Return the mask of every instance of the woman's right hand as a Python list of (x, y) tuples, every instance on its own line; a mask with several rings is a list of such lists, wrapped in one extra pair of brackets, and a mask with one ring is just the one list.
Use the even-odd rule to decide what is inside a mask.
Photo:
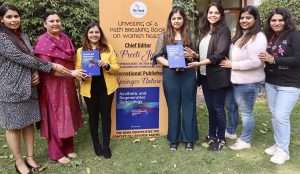
[(200, 62), (192, 62), (188, 63), (187, 69), (188, 68), (196, 68), (200, 66), (201, 66)]
[(86, 71), (82, 69), (78, 69), (74, 70), (71, 70), (71, 74), (72, 76), (77, 78), (81, 78), (85, 79), (87, 76)]
[(66, 76), (72, 76), (72, 74), (71, 70), (70, 70), (59, 64), (55, 63), (53, 63), (53, 65), (52, 69), (56, 72), (62, 74)]
[(191, 62), (195, 59), (199, 59), (198, 58), (199, 55), (194, 51), (188, 47), (185, 47), (184, 50), (184, 55), (187, 60)]

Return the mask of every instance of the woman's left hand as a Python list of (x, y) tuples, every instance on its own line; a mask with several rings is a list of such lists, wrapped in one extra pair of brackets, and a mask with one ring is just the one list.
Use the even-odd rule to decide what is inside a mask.
[(39, 84), (39, 75), (37, 71), (36, 71), (32, 74), (31, 81), (31, 85), (33, 85), (34, 86)]
[(98, 63), (99, 66), (105, 68), (105, 69), (108, 68), (109, 65), (107, 61), (103, 60), (99, 60)]
[(231, 59), (230, 61), (227, 57), (224, 61), (223, 59), (219, 65), (224, 68), (232, 68), (232, 64)]

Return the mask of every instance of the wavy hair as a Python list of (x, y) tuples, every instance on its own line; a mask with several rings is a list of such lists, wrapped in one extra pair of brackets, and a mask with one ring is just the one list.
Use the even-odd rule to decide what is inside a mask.
[(216, 7), (218, 10), (220, 14), (220, 20), (216, 23), (213, 25), (212, 30), (212, 34), (217, 32), (224, 26), (226, 26), (225, 16), (224, 11), (224, 9), (220, 3), (214, 2), (210, 4), (206, 10), (202, 18), (201, 17), (201, 22), (199, 22), (199, 32), (200, 36), (203, 35), (201, 36), (208, 34), (210, 30), (210, 24), (207, 18), (209, 9), (212, 7)]
[(97, 46), (97, 49), (103, 52), (108, 52), (109, 50), (109, 48), (107, 40), (102, 29), (98, 23), (93, 22), (89, 24), (86, 27), (82, 37), (82, 44), (83, 50), (91, 50), (92, 48), (92, 47), (88, 38), (88, 33), (91, 28), (96, 27), (99, 29), (100, 33), (100, 39)]
[(187, 20), (186, 15), (183, 8), (179, 7), (173, 7), (173, 8), (169, 14), (167, 23), (167, 27), (166, 31), (164, 35), (164, 45), (173, 44), (175, 43), (175, 37), (176, 33), (172, 25), (171, 20), (172, 16), (176, 13), (179, 13), (183, 18), (183, 24), (181, 28), (180, 29), (181, 38), (184, 46), (190, 46), (192, 42), (191, 39), (190, 35), (189, 26)]
[(296, 24), (293, 18), (292, 17), (290, 12), (286, 9), (282, 7), (278, 7), (271, 11), (268, 16), (267, 19), (264, 24), (264, 28), (263, 29), (265, 34), (268, 39), (270, 38), (275, 34), (270, 25), (271, 18), (276, 14), (280, 15), (282, 16), (285, 23), (283, 33), (284, 34), (288, 33), (288, 32), (296, 30)]
[[(241, 9), (239, 17), (236, 31), (235, 35), (232, 40), (233, 43), (236, 43), (241, 37), (241, 39), (238, 44), (238, 45), (241, 49), (250, 39), (255, 39), (257, 32), (258, 34), (261, 30), (261, 22), (259, 12), (257, 8), (253, 6), (247, 6)], [(254, 17), (255, 21), (254, 25), (244, 34), (244, 32), (240, 24), (241, 17), (242, 13), (244, 13), (247, 12)]]

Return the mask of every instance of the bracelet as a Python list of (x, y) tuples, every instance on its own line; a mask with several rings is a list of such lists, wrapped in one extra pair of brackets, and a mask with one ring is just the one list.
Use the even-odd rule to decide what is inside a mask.
[(110, 64), (107, 64), (107, 67), (106, 65), (105, 69), (107, 72), (110, 68)]

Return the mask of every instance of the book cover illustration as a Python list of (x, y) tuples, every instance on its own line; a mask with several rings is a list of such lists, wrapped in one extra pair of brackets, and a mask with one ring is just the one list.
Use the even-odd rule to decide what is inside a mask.
[(100, 57), (99, 50), (85, 50), (87, 51), (82, 51), (82, 69), (85, 70), (87, 75), (92, 76), (99, 76), (100, 74), (100, 68), (98, 64), (98, 62), (100, 59)]
[(118, 88), (116, 92), (116, 130), (123, 130), (146, 129), (159, 129), (159, 87), (137, 87), (135, 88)]
[(168, 60), (169, 64), (169, 68), (184, 68), (186, 67), (186, 63), (185, 61), (183, 45), (167, 45), (166, 48), (167, 48)]

